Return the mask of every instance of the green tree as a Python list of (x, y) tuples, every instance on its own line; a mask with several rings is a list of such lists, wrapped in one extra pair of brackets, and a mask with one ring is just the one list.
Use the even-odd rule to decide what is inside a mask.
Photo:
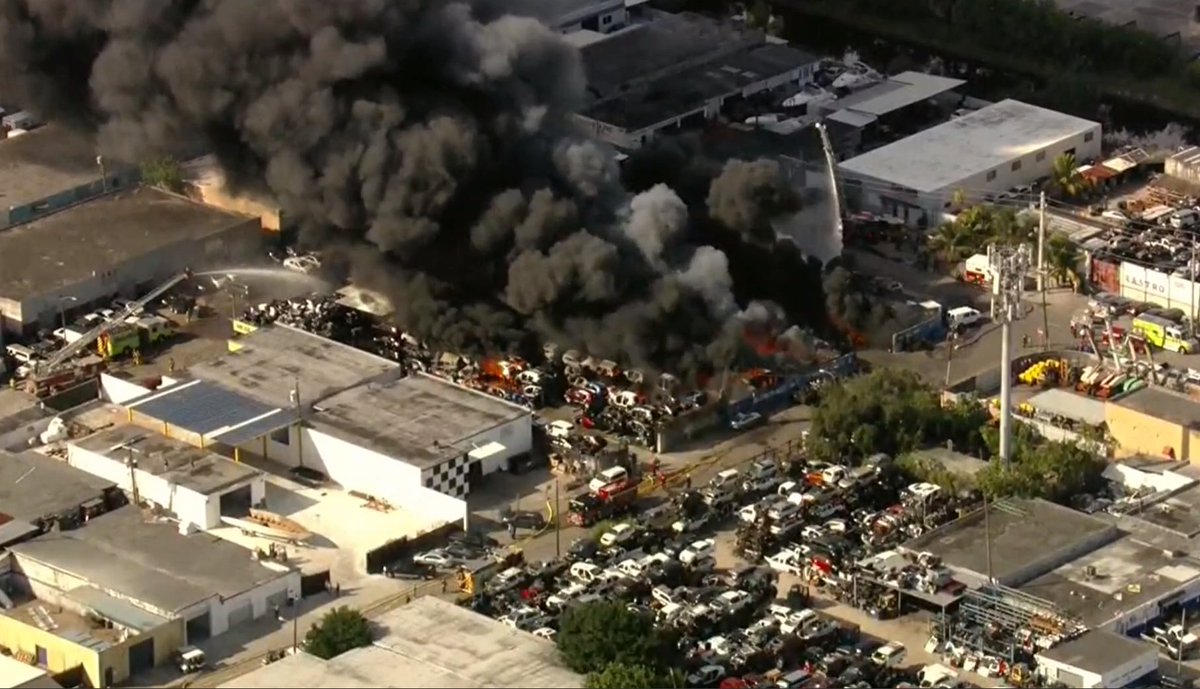
[(1014, 436), (1012, 461), (1005, 463), (995, 456), (977, 478), (980, 489), (991, 499), (1013, 496), (1028, 498), (1042, 498), (1065, 503), (1077, 494), (1097, 491), (1104, 484), (1103, 473), (1107, 465), (1106, 460), (1085, 447), (1074, 443), (1046, 440), (1026, 424), (1017, 424), (1018, 433)]
[(145, 161), (141, 166), (141, 175), (143, 183), (169, 191), (177, 193), (181, 192), (184, 186), (181, 168), (177, 160), (169, 156), (162, 156)]
[(974, 402), (944, 406), (937, 391), (926, 384), (913, 372), (896, 369), (878, 369), (868, 374), (825, 389), (814, 413), (807, 448), (815, 459), (840, 462), (861, 460), (879, 452), (894, 456), (951, 440), (960, 451), (971, 453), (984, 451), (984, 444), (980, 429), (987, 420), (986, 409)]
[(653, 668), (645, 665), (617, 663), (613, 662), (606, 665), (602, 670), (589, 674), (586, 678), (584, 685), (586, 689), (660, 689), (664, 687), (681, 686), (678, 682), (671, 683), (676, 677), (665, 677)]
[(969, 479), (946, 468), (942, 463), (931, 457), (921, 455), (914, 453), (907, 453), (897, 458), (896, 467), (911, 481), (919, 481), (931, 483), (940, 487), (950, 493), (956, 494), (969, 487), (972, 483)]
[(979, 245), (978, 238), (967, 228), (956, 222), (945, 222), (937, 230), (929, 239), (929, 248), (942, 262), (948, 265), (954, 265), (976, 253)]
[(1071, 285), (1073, 291), (1078, 291), (1082, 281), (1080, 269), (1082, 259), (1078, 246), (1064, 235), (1054, 234), (1046, 239), (1045, 250), (1045, 263), (1048, 276), (1059, 284), (1067, 283)]
[(1065, 153), (1056, 157), (1053, 161), (1050, 182), (1052, 189), (1061, 197), (1067, 199), (1075, 198), (1083, 194), (1087, 189), (1087, 183), (1078, 170), (1078, 164), (1074, 155), (1069, 153)]
[(310, 628), (305, 636), (305, 648), (309, 653), (324, 659), (329, 659), (352, 649), (371, 645), (372, 637), (369, 623), (360, 611), (342, 605), (330, 611), (316, 624)]
[(622, 603), (599, 601), (570, 608), (563, 616), (556, 639), (563, 659), (572, 670), (581, 673), (600, 673), (613, 663), (627, 667), (640, 665), (657, 672), (666, 670), (675, 666), (675, 645), (671, 639), (656, 627), (651, 617), (631, 611)]

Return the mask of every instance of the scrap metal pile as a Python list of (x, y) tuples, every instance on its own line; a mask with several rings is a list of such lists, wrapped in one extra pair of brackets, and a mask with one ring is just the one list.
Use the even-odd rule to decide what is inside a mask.
[(553, 343), (545, 346), (543, 362), (535, 364), (516, 356), (471, 357), (455, 352), (437, 352), (395, 326), (383, 325), (364, 313), (336, 304), (336, 296), (313, 295), (285, 300), (274, 300), (253, 306), (242, 312), (241, 321), (257, 326), (279, 323), (317, 334), (401, 363), (410, 372), (425, 372), (531, 409), (569, 404), (577, 408), (575, 420), (582, 428), (600, 430), (645, 447), (654, 443), (655, 428), (662, 420), (704, 405), (708, 397), (702, 392), (687, 389), (676, 376), (665, 374), (648, 381), (641, 371), (621, 368), (616, 362), (587, 357), (574, 350), (562, 352)]

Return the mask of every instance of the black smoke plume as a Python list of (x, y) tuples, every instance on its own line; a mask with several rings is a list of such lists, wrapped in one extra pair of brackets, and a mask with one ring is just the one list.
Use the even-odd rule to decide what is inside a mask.
[(265, 188), (301, 227), (303, 242), (336, 250), (353, 280), (388, 295), (402, 327), (443, 346), (464, 350), (529, 348), (547, 339), (643, 365), (683, 370), (722, 363), (733, 357), (741, 295), (780, 300), (790, 315), (812, 308), (820, 277), (798, 286), (794, 269), (805, 260), (793, 252), (777, 256), (763, 248), (763, 216), (784, 202), (769, 164), (741, 163), (729, 166), (709, 193), (711, 213), (736, 235), (704, 241), (711, 232), (695, 231), (696, 215), (670, 188), (651, 185), (632, 198), (622, 186), (609, 150), (576, 134), (569, 115), (581, 105), (586, 80), (577, 51), (535, 19), (507, 14), (511, 0), (4, 0), (0, 5), (0, 92), (44, 115), (94, 127), (104, 153), (133, 162), (186, 146), (214, 151), (234, 186)]

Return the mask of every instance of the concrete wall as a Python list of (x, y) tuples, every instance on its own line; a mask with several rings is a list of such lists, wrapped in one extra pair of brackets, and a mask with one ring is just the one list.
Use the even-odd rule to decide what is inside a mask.
[(236, 626), (234, 618), (248, 606), (252, 612), (251, 619), (257, 620), (267, 615), (274, 616), (274, 606), (283, 604), (289, 597), (299, 599), (301, 574), (298, 570), (293, 570), (272, 562), (261, 562), (263, 567), (278, 572), (280, 576), (257, 587), (229, 597), (223, 600), (218, 595), (179, 612), (180, 620), (194, 619), (199, 615), (208, 614), (210, 621), (210, 630), (212, 637), (222, 634)]
[(1169, 308), (1176, 308), (1188, 313), (1200, 306), (1200, 285), (1184, 277), (1169, 274), (1124, 261), (1120, 266), (1120, 295), (1141, 302), (1147, 302)]
[(481, 461), (482, 475), (487, 475), (506, 468), (508, 460), (513, 457), (530, 452), (532, 448), (532, 415), (526, 415), (497, 426), (465, 439), (462, 444), (463, 448), (482, 447), (492, 442), (498, 443), (505, 446), (505, 451), (497, 453)]
[[(111, 670), (113, 683), (125, 682), (130, 677), (129, 648), (153, 637), (155, 666), (169, 662), (174, 651), (184, 645), (184, 623), (182, 619), (173, 619), (150, 631), (131, 635), (124, 640), (100, 651), (76, 643), (14, 617), (0, 614), (0, 645), (15, 653), (27, 653), (36, 659), (39, 647), (45, 649), (47, 662), (44, 669), (53, 674), (80, 667), (91, 686), (104, 687), (106, 670)], [(52, 606), (48, 601), (48, 607), (53, 613)]]
[[(460, 521), (466, 519), (467, 509), (465, 501), (424, 488), (421, 471), (418, 467), (332, 436), (315, 429), (293, 426), (288, 429), (288, 443), (281, 443), (269, 437), (248, 443), (238, 448), (251, 453), (263, 454), (272, 461), (291, 467), (304, 466), (318, 470), (346, 489), (375, 497), (406, 510), (426, 523), (434, 526), (451, 521)], [(508, 425), (496, 429), (498, 439), (509, 433), (510, 443), (521, 439), (521, 430), (503, 431)], [(486, 461), (489, 466), (498, 465), (507, 459), (509, 453), (498, 453), (502, 459)], [(531, 441), (531, 426), (528, 439), (524, 452), (528, 451)]]
[(1106, 425), (1117, 444), (1113, 454), (1118, 459), (1142, 454), (1160, 457), (1165, 457), (1164, 448), (1173, 448), (1177, 460), (1192, 461), (1200, 457), (1194, 457), (1193, 452), (1200, 456), (1200, 445), (1194, 446), (1190, 443), (1192, 432), (1177, 423), (1148, 415), (1113, 402), (1107, 402), (1105, 406)]
[(248, 218), (223, 232), (198, 240), (185, 240), (133, 258), (120, 264), (111, 266), (77, 282), (25, 298), (19, 310), (20, 330), (27, 333), (40, 327), (54, 328), (60, 320), (59, 305), (65, 298), (75, 298), (74, 310), (82, 311), (93, 305), (109, 302), (115, 294), (132, 298), (141, 295), (188, 267), (196, 269), (229, 261), (234, 257), (242, 257), (262, 243), (261, 221), (257, 218)]
[(102, 398), (115, 404), (121, 404), (135, 398), (150, 393), (149, 389), (132, 382), (104, 373), (100, 375), (101, 394)]
[(112, 482), (127, 493), (133, 493), (135, 480), (139, 499), (159, 506), (176, 516), (184, 527), (190, 526), (202, 530), (219, 526), (219, 508), (216, 513), (218, 517), (215, 521), (211, 520), (210, 502), (219, 504), (219, 497), (204, 495), (139, 469), (131, 472), (125, 463), (79, 447), (73, 444), (68, 444), (68, 464), (84, 471)]

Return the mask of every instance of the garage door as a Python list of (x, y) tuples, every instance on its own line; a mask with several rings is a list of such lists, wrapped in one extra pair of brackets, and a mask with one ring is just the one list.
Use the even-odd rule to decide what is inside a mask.
[(210, 619), (210, 615), (207, 611), (189, 620), (186, 623), (186, 639), (188, 644), (194, 644), (209, 638), (211, 634)]
[(268, 613), (277, 607), (282, 610), (285, 606), (287, 601), (287, 591), (285, 590), (272, 595), (267, 598), (267, 607)]
[(151, 638), (135, 644), (130, 647), (128, 652), (129, 660), (130, 674), (135, 675), (140, 672), (150, 669), (154, 666), (154, 655), (155, 651), (154, 640), (155, 639)]
[(249, 622), (253, 619), (253, 609), (251, 604), (248, 603), (238, 608), (230, 610), (228, 618), (228, 625), (230, 629)]

